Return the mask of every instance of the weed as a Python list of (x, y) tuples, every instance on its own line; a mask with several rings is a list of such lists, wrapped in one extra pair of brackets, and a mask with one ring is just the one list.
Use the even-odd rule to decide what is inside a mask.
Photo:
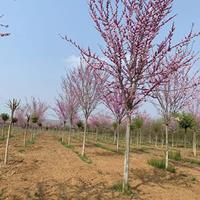
[(64, 142), (61, 141), (61, 144), (65, 147), (72, 150), (75, 154), (77, 154), (80, 159), (88, 164), (91, 164), (92, 162), (92, 161), (89, 157), (85, 155), (83, 156), (77, 151), (76, 151), (74, 146), (73, 145), (69, 145)]
[(180, 151), (170, 151), (169, 154), (169, 159), (179, 161), (181, 160), (181, 155)]
[(97, 146), (95, 147), (102, 148), (103, 149), (114, 153), (123, 154), (123, 152), (122, 151), (118, 151), (111, 148), (105, 146), (99, 143), (98, 143), (94, 145)]
[(150, 159), (148, 162), (148, 164), (156, 168), (163, 169), (165, 169), (165, 160), (154, 159)]
[(197, 181), (196, 177), (193, 176), (191, 179), (193, 182)]
[(25, 143), (28, 145), (36, 144), (35, 143), (35, 141), (33, 140), (29, 140)]
[(130, 186), (129, 184), (128, 186), (128, 190), (124, 192), (123, 191), (123, 183), (121, 182), (117, 182), (119, 183), (115, 183), (111, 188), (111, 190), (115, 192), (119, 192), (129, 196), (129, 195), (133, 195), (134, 193), (131, 187)]
[[(148, 164), (156, 168), (161, 169), (165, 169), (165, 160), (161, 159), (163, 160), (157, 159), (152, 159), (148, 161)], [(166, 170), (169, 172), (174, 173), (176, 172), (176, 169), (171, 165), (170, 164)]]

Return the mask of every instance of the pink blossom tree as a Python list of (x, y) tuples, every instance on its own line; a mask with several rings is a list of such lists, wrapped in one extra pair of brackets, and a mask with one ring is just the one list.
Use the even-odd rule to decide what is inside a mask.
[[(58, 99), (56, 99), (56, 103), (53, 109), (59, 119), (62, 123), (64, 128), (65, 128), (66, 122), (68, 118), (67, 112), (67, 108), (66, 103), (61, 97)], [(64, 132), (62, 132), (62, 136), (61, 140), (62, 144), (64, 141)]]
[[(28, 102), (27, 105), (29, 109), (30, 117), (30, 122), (34, 125), (38, 124), (36, 125), (41, 126), (42, 128), (42, 123), (43, 123), (45, 119), (45, 115), (49, 107), (45, 102), (42, 102), (39, 98), (38, 100), (35, 98), (33, 96), (31, 100), (29, 104)], [(31, 139), (32, 143), (34, 141), (35, 133), (36, 132), (31, 132)], [(37, 130), (37, 126), (35, 127)]]
[(65, 102), (65, 106), (67, 117), (67, 118), (69, 121), (70, 127), (68, 141), (68, 145), (70, 145), (71, 139), (71, 134), (73, 126), (76, 124), (78, 118), (78, 114), (79, 104), (78, 97), (75, 91), (73, 86), (74, 84), (72, 78), (72, 72), (70, 72), (63, 78), (61, 86), (62, 88), (62, 94), (60, 95), (61, 99)]
[(21, 127), (25, 128), (23, 140), (23, 145), (25, 149), (26, 145), (26, 139), (30, 123), (31, 115), (31, 109), (29, 105), (27, 104), (21, 106), (16, 110), (15, 115), (16, 119), (17, 117), (17, 124)]
[(83, 114), (85, 119), (84, 128), (83, 140), (82, 151), (82, 156), (86, 155), (85, 154), (86, 134), (88, 126), (88, 119), (91, 114), (95, 109), (98, 103), (99, 103), (101, 91), (101, 82), (94, 72), (89, 66), (89, 65), (81, 60), (80, 65), (71, 75), (72, 90), (74, 91), (78, 99), (78, 103)]
[(165, 57), (165, 62), (162, 63), (166, 66), (170, 68), (170, 65), (174, 65), (175, 62), (180, 68), (169, 75), (168, 79), (153, 91), (153, 95), (152, 95), (154, 99), (153, 103), (159, 112), (162, 116), (164, 120), (165, 126), (165, 142), (166, 146), (165, 155), (165, 167), (168, 168), (168, 156), (169, 152), (168, 137), (168, 132), (170, 123), (172, 120), (173, 115), (181, 110), (190, 102), (194, 95), (198, 84), (198, 77), (196, 72), (192, 77), (190, 73), (195, 60), (196, 56), (193, 51), (189, 50), (187, 46), (186, 48), (179, 48), (175, 54), (169, 57)]
[(45, 115), (49, 107), (46, 103), (41, 101), (41, 100), (38, 99), (38, 101), (36, 98), (32, 97), (31, 102), (27, 105), (29, 105), (30, 112), (32, 117), (37, 118), (37, 122), (38, 124), (43, 122), (45, 119)]
[(97, 113), (97, 114), (90, 116), (88, 120), (88, 124), (92, 127), (96, 129), (96, 143), (98, 140), (98, 134), (99, 128), (106, 128), (110, 127), (112, 123), (112, 119), (111, 116), (103, 113)]
[[(83, 58), (89, 65), (97, 70), (101, 70), (109, 74), (107, 86), (115, 88), (119, 88), (121, 92), (122, 104), (125, 108), (127, 123), (124, 168), (123, 191), (128, 190), (129, 164), (130, 140), (131, 115), (138, 105), (143, 102), (146, 97), (169, 76), (173, 71), (177, 70), (180, 66), (176, 64), (176, 60), (174, 60), (174, 64), (169, 66), (162, 65), (163, 61), (167, 54), (168, 54), (181, 46), (187, 45), (197, 34), (195, 34), (191, 31), (181, 42), (174, 44), (172, 40), (175, 30), (175, 25), (172, 23), (170, 30), (163, 40), (157, 38), (162, 28), (172, 20), (175, 16), (169, 16), (172, 10), (172, 6), (173, 0), (149, 0), (145, 1), (141, 0), (89, 0), (90, 14), (97, 30), (100, 34), (106, 45), (100, 48), (103, 55), (99, 56), (95, 53), (92, 52), (90, 48), (86, 49), (81, 48), (78, 44), (67, 37), (62, 38), (64, 39), (72, 44), (79, 49)], [(102, 59), (103, 56), (107, 59)]]
[(176, 118), (171, 118), (170, 122), (169, 123), (169, 129), (171, 132), (171, 145), (173, 149), (174, 146), (174, 137), (179, 126), (178, 122)]
[(200, 88), (198, 87), (195, 94), (193, 95), (193, 99), (190, 101), (186, 107), (186, 111), (190, 112), (194, 117), (196, 122), (196, 125), (193, 131), (193, 154), (195, 158), (197, 155), (197, 133), (200, 129), (200, 94), (199, 96), (200, 92)]
[(53, 109), (59, 119), (62, 123), (65, 128), (65, 126), (66, 122), (68, 118), (67, 115), (66, 102), (61, 98), (57, 98), (56, 101), (55, 105)]
[(119, 149), (119, 133), (120, 125), (122, 121), (122, 120), (125, 116), (125, 108), (123, 104), (122, 103), (122, 90), (121, 92), (119, 88), (114, 88), (106, 87), (105, 85), (102, 97), (102, 100), (106, 106), (112, 113), (115, 119), (116, 126), (114, 129), (114, 144), (116, 138), (116, 146), (117, 152)]
[(8, 104), (7, 104), (9, 108), (11, 113), (10, 122), (9, 124), (7, 136), (6, 143), (5, 151), (4, 162), (5, 166), (7, 163), (8, 158), (9, 144), (10, 136), (12, 131), (13, 121), (15, 111), (16, 111), (20, 104), (20, 101), (19, 101), (15, 99), (11, 99), (13, 100), (9, 100)]
[(150, 119), (149, 114), (148, 116), (147, 112), (143, 111), (145, 112), (138, 112), (136, 115), (136, 116), (133, 121), (133, 125), (137, 130), (138, 128), (137, 133), (137, 148), (140, 147), (141, 149), (142, 143), (142, 130), (145, 124), (147, 124)]

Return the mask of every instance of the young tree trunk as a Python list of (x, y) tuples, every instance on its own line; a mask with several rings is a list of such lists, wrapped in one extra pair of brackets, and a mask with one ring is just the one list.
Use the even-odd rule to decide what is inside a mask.
[(151, 144), (152, 143), (151, 132), (149, 135), (149, 144)]
[(185, 129), (184, 136), (184, 147), (186, 150), (187, 146), (187, 129)]
[(197, 146), (196, 135), (196, 131), (193, 131), (193, 154), (195, 158), (197, 155)]
[(130, 132), (130, 143), (132, 146), (133, 142), (133, 134), (131, 130)]
[(85, 154), (85, 147), (86, 139), (87, 125), (87, 118), (86, 118), (84, 126), (84, 130), (83, 139), (82, 151), (81, 155), (84, 156)]
[(117, 124), (116, 138), (116, 147), (118, 153), (119, 150), (119, 135), (120, 123)]
[(61, 142), (64, 143), (64, 130), (62, 131)]
[(28, 125), (27, 124), (25, 130), (24, 135), (24, 139), (23, 143), (25, 143), (23, 145), (25, 149), (26, 146), (26, 138), (28, 129)]
[(98, 128), (96, 128), (96, 143), (98, 143)]
[(139, 148), (141, 148), (142, 144), (142, 133), (140, 128), (139, 130)]
[(129, 191), (128, 190), (128, 186), (129, 170), (129, 160), (130, 144), (130, 135), (131, 119), (131, 115), (129, 114), (127, 114), (127, 121), (126, 134), (125, 149), (124, 167), (124, 172), (123, 187), (123, 192)]
[(71, 143), (71, 128), (70, 128), (68, 136), (68, 145), (72, 144)]
[(31, 142), (35, 141), (34, 140), (34, 133), (32, 129), (31, 134)]
[(116, 144), (117, 136), (117, 127), (116, 129), (115, 127), (114, 132), (113, 144)]
[(157, 149), (158, 145), (158, 136), (156, 134), (155, 142), (155, 146)]
[(139, 134), (138, 130), (136, 130), (137, 134), (137, 139), (136, 137), (137, 142), (136, 140), (137, 144), (137, 148), (139, 148)]
[(8, 128), (7, 138), (6, 143), (5, 153), (4, 162), (5, 166), (7, 163), (8, 157), (9, 143), (10, 136), (12, 127), (12, 122), (11, 122)]
[(166, 146), (165, 159), (165, 168), (167, 169), (168, 168), (169, 158), (169, 153), (168, 140), (168, 124), (165, 125), (166, 139)]
[(68, 138), (68, 145), (72, 144), (71, 143), (71, 138), (72, 130), (73, 122), (73, 118), (71, 116), (70, 121), (70, 126)]
[(164, 134), (162, 130), (162, 149), (164, 146)]
[(174, 146), (174, 133), (172, 133), (172, 149)]
[(2, 130), (2, 138), (4, 141), (4, 131), (5, 123), (3, 123)]

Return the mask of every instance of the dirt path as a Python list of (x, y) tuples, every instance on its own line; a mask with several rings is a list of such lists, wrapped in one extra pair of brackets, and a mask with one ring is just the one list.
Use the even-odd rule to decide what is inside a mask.
[(120, 195), (112, 193), (107, 187), (107, 183), (103, 176), (98, 176), (98, 172), (90, 165), (84, 162), (74, 153), (60, 144), (53, 135), (42, 135), (37, 138), (36, 143), (27, 148), (25, 152), (21, 152), (15, 140), (11, 142), (11, 150), (12, 154), (10, 158), (10, 164), (6, 167), (1, 167), (0, 180), (0, 199), (39, 199), (43, 200), (64, 199), (113, 199), (118, 197)]
[[(6, 167), (0, 166), (0, 200), (59, 200), (78, 199), (82, 200), (97, 199), (103, 200), (112, 199), (117, 199), (126, 200), (130, 199), (167, 200), (198, 200), (200, 195), (199, 181), (193, 181), (192, 176), (199, 178), (199, 168), (195, 169), (180, 168), (178, 172), (183, 171), (184, 173), (171, 174), (159, 170), (155, 170), (148, 165), (147, 160), (152, 156), (144, 153), (137, 153), (132, 155), (130, 164), (131, 168), (130, 173), (130, 178), (131, 184), (136, 193), (131, 196), (124, 196), (118, 193), (111, 191), (110, 187), (122, 178), (123, 162), (123, 155), (118, 155), (114, 153), (92, 146), (87, 147), (86, 151), (92, 162), (90, 165), (84, 162), (70, 149), (66, 148), (58, 142), (54, 135), (46, 134), (42, 134), (37, 137), (36, 143), (27, 147), (24, 152), (19, 143), (23, 139), (19, 137), (14, 138), (11, 142), (9, 165)], [(0, 144), (0, 154), (2, 157), (4, 144)], [(76, 145), (76, 149), (80, 150), (81, 145)]]

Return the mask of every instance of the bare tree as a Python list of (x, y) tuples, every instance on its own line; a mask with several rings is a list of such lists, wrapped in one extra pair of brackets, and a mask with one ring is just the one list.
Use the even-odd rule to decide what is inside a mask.
[(8, 156), (9, 143), (10, 135), (12, 130), (12, 126), (13, 122), (14, 114), (16, 110), (19, 106), (20, 105), (20, 101), (19, 101), (15, 99), (11, 100), (9, 100), (8, 105), (9, 108), (11, 112), (10, 122), (8, 130), (7, 138), (6, 143), (5, 153), (4, 162), (5, 166), (7, 164)]

